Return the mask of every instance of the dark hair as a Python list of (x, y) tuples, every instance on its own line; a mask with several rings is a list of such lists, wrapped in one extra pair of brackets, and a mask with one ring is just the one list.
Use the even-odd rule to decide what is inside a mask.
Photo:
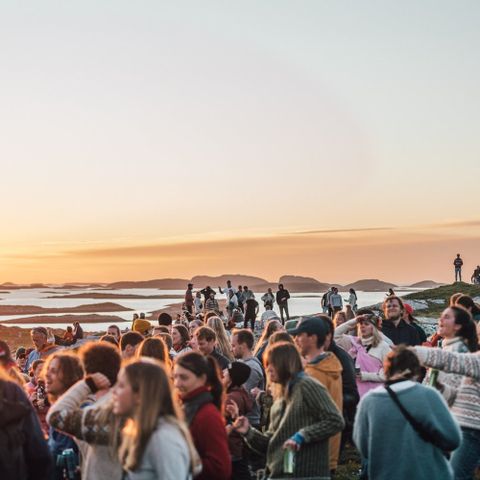
[(121, 333), (120, 329), (117, 325), (114, 324), (110, 325), (107, 329), (107, 331), (112, 328), (117, 330), (117, 335), (120, 339)]
[(100, 337), (99, 341), (109, 343), (117, 347), (119, 346), (117, 339), (111, 335), (105, 334), (104, 335)]
[(456, 304), (457, 299), (463, 295), (461, 292), (458, 292), (451, 295), (449, 301), (449, 306), (452, 306)]
[(147, 357), (156, 359), (170, 365), (170, 361), (166, 344), (162, 337), (154, 337), (144, 339), (137, 350), (136, 355), (138, 357)]
[(372, 309), (364, 307), (357, 310), (356, 314), (357, 316), (364, 315), (375, 315), (375, 313)]
[[(163, 333), (169, 333), (169, 330), (167, 326), (163, 325), (159, 325), (154, 327), (154, 331), (155, 330), (159, 331), (158, 330)], [(157, 334), (154, 335), (158, 335), (158, 332)]]
[(125, 350), (128, 345), (135, 346), (142, 342), (144, 338), (141, 334), (135, 331), (130, 331), (123, 334), (120, 339), (120, 347), (122, 352)]
[(351, 288), (349, 289), (349, 293), (351, 293), (355, 295), (355, 298), (357, 298), (357, 295), (355, 289)]
[(382, 309), (383, 311), (386, 307), (387, 303), (394, 300), (398, 301), (401, 311), (404, 311), (405, 309), (404, 304), (401, 298), (395, 295), (390, 295), (384, 300), (382, 305)]
[(455, 299), (455, 305), (459, 305), (459, 306), (463, 307), (471, 312), (472, 316), (476, 315), (480, 313), (480, 309), (469, 295), (461, 295)]
[(116, 382), (121, 363), (121, 357), (117, 348), (110, 343), (104, 342), (95, 343), (91, 342), (80, 348), (79, 355), (81, 360), (86, 374), (101, 373), (105, 375), (109, 380), (112, 387)]
[(0, 341), (0, 363), (4, 365), (6, 365), (11, 362), (13, 362), (13, 358), (12, 358), (10, 349), (8, 345), (5, 341), (1, 340)]
[(206, 385), (210, 388), (210, 392), (213, 398), (213, 403), (222, 413), (224, 401), (224, 393), (219, 366), (216, 360), (210, 356), (205, 357), (200, 352), (187, 352), (176, 357), (175, 363), (181, 367), (192, 372), (196, 377), (206, 376)]
[(245, 329), (237, 329), (232, 332), (232, 335), (236, 335), (237, 336), (237, 340), (239, 344), (246, 344), (248, 349), (251, 351), (254, 345), (254, 336), (251, 330)]
[(172, 316), (165, 312), (162, 312), (158, 317), (158, 324), (161, 325), (170, 326), (172, 323)]
[(470, 352), (476, 352), (478, 349), (478, 338), (476, 330), (476, 326), (469, 311), (465, 308), (461, 306), (452, 306), (448, 307), (454, 312), (455, 324), (462, 326), (456, 333), (455, 337), (461, 337), (465, 342)]
[(188, 330), (184, 325), (180, 324), (175, 324), (172, 328), (176, 330), (178, 330), (177, 331), (181, 337), (182, 341), (182, 347), (183, 347), (187, 346), (190, 340), (190, 338)]
[(202, 326), (195, 330), (194, 335), (195, 335), (197, 339), (204, 340), (208, 341), (208, 342), (212, 341), (216, 341), (216, 335), (215, 331), (211, 328), (207, 326)]
[[(66, 391), (83, 377), (83, 369), (78, 357), (71, 352), (67, 352), (63, 351), (54, 353), (47, 358), (42, 371), (42, 375), (47, 372), (48, 369), (53, 360), (57, 359), (59, 363), (60, 376), (64, 391)], [(49, 395), (49, 399), (55, 400), (54, 396)]]
[(156, 335), (155, 338), (161, 339), (165, 344), (167, 348), (167, 353), (172, 349), (173, 345), (173, 340), (170, 334), (165, 332), (163, 332)]
[(421, 365), (415, 353), (403, 345), (394, 347), (386, 356), (384, 362), (384, 369), (387, 382), (396, 375), (400, 378), (415, 380), (421, 375)]

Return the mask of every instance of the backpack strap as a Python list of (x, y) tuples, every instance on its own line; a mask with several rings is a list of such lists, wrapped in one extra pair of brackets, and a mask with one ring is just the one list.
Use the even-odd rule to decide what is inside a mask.
[(444, 449), (439, 443), (437, 439), (433, 433), (425, 429), (418, 420), (415, 419), (405, 408), (401, 403), (398, 398), (396, 394), (389, 385), (384, 385), (390, 397), (397, 406), (405, 418), (416, 432), (425, 442), (433, 444), (435, 447), (439, 448), (443, 451)]

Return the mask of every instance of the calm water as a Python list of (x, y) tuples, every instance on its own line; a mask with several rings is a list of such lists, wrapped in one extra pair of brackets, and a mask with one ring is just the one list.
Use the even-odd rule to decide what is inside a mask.
[[(104, 315), (114, 315), (128, 321), (132, 319), (134, 313), (143, 312), (147, 313), (181, 302), (175, 295), (184, 295), (184, 290), (131, 289), (117, 290), (48, 290), (44, 288), (40, 289), (15, 290), (5, 294), (0, 294), (0, 305), (29, 305), (50, 308), (62, 308), (109, 302), (111, 302), (134, 310), (126, 312), (97, 312)], [(311, 314), (321, 312), (320, 302), (322, 297), (319, 293), (293, 293), (289, 302), (289, 311), (291, 316)], [(70, 293), (74, 294), (87, 293), (104, 293), (151, 296), (156, 295), (164, 295), (168, 297), (164, 299), (75, 299), (47, 298), (56, 295), (64, 295)], [(357, 291), (359, 307), (371, 305), (383, 301), (385, 297), (385, 292), (367, 292)], [(110, 323), (99, 323), (85, 324), (86, 330), (105, 330)], [(33, 317), (38, 315), (11, 315), (7, 316), (0, 316), (0, 322), (25, 317)], [(49, 327), (64, 328), (70, 324), (55, 324), (43, 323), (42, 325)], [(403, 296), (416, 290), (398, 290), (397, 295)], [(28, 329), (32, 324), (21, 324), (9, 323), (10, 326), (16, 325)], [(119, 324), (122, 328), (128, 326), (130, 323)], [(256, 292), (257, 300), (263, 294)], [(344, 299), (348, 296), (345, 292), (341, 294)], [(260, 306), (260, 314), (265, 310)], [(217, 298), (223, 297), (217, 293)], [(78, 313), (73, 315), (86, 315)], [(64, 314), (53, 314), (56, 316)], [(168, 298), (170, 294), (173, 298)]]

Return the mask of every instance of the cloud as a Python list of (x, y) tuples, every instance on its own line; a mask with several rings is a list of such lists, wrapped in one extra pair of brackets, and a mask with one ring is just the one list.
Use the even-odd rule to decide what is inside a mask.
[(346, 233), (359, 232), (382, 231), (391, 231), (396, 229), (392, 227), (372, 227), (370, 228), (363, 228), (341, 229), (334, 229), (320, 230), (302, 231), (292, 233), (295, 235), (311, 235), (331, 233)]

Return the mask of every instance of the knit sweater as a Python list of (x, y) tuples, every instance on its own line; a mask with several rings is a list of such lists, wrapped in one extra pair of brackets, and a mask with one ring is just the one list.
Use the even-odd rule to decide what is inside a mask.
[(108, 446), (109, 436), (109, 425), (99, 421), (99, 414), (103, 405), (111, 399), (110, 393), (106, 395), (93, 405), (84, 409), (79, 408), (92, 392), (89, 387), (82, 379), (62, 395), (50, 409), (47, 416), (47, 422), (53, 427), (89, 444), (82, 466), (82, 477), (94, 480), (102, 480), (106, 478), (113, 480), (122, 479), (122, 469), (118, 459), (110, 450)]
[(457, 392), (451, 408), (452, 412), (462, 427), (480, 430), (480, 352), (472, 354), (447, 352), (437, 348), (419, 347), (415, 347), (415, 351), (421, 362), (426, 366), (435, 368), (446, 372), (459, 374), (464, 376)]
[[(361, 454), (367, 461), (369, 478), (376, 480), (442, 480), (453, 479), (453, 472), (441, 449), (428, 442), (424, 441), (405, 418), (384, 387), (379, 387), (365, 394), (359, 404), (354, 427), (353, 439)], [(451, 451), (458, 447), (461, 441), (460, 429), (448, 409), (446, 402), (435, 389), (409, 381), (404, 381), (391, 386), (403, 406), (422, 426), (433, 434), (444, 450)]]
[[(442, 385), (441, 393), (449, 405), (452, 406), (454, 402), (464, 376), (453, 373), (447, 373), (441, 370), (438, 375), (437, 382)], [(461, 337), (455, 337), (452, 339), (444, 339), (442, 343), (442, 350), (450, 352), (463, 353), (468, 353), (469, 351)], [(428, 385), (430, 381), (431, 370), (430, 368), (423, 383)]]
[[(267, 477), (271, 479), (291, 478), (315, 480), (330, 479), (328, 442), (330, 437), (343, 429), (345, 422), (325, 387), (316, 380), (303, 374), (292, 384), (287, 400), (277, 399), (272, 406), (270, 427), (264, 434), (253, 428), (249, 429), (245, 437), (248, 444), (255, 450), (262, 453), (266, 452)], [(283, 472), (284, 442), (298, 432), (303, 436), (305, 441), (295, 456), (294, 474), (290, 475)]]

